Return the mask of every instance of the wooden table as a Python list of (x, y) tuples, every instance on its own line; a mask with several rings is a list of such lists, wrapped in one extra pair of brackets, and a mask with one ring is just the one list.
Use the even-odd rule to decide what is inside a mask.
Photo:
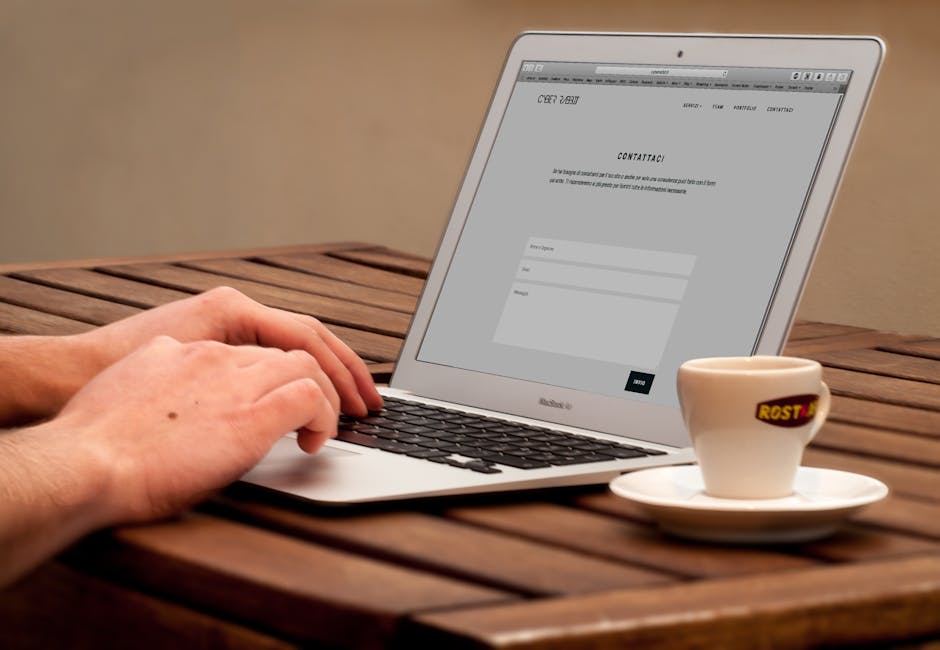
[[(858, 515), (834, 536), (814, 543), (769, 547), (734, 547), (689, 543), (662, 535), (634, 506), (607, 493), (606, 487), (403, 503), (346, 510), (264, 498), (244, 486), (234, 487), (177, 520), (99, 533), (76, 546), (0, 596), (0, 647), (396, 647), (613, 648), (650, 646), (715, 648), (792, 647), (865, 643), (936, 648), (940, 638), (940, 340), (806, 321), (795, 326), (786, 352), (820, 359), (834, 396), (831, 418), (806, 454), (805, 463), (877, 476), (892, 488), (891, 497)], [(335, 244), (143, 260), (120, 260), (0, 268), (0, 332), (51, 334), (78, 332), (220, 284), (230, 285), (266, 304), (318, 316), (367, 359), (379, 381), (388, 378), (429, 265), (426, 261), (368, 244)]]

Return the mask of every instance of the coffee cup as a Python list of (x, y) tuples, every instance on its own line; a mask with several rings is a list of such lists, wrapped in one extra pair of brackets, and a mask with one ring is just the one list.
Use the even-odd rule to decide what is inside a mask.
[(683, 419), (689, 432), (702, 474), (706, 493), (717, 498), (752, 499), (778, 498), (790, 495), (804, 448), (817, 433), (829, 412), (830, 396), (828, 387), (822, 380), (822, 368), (818, 362), (794, 357), (770, 356), (695, 358), (682, 364), (678, 371), (677, 386)]

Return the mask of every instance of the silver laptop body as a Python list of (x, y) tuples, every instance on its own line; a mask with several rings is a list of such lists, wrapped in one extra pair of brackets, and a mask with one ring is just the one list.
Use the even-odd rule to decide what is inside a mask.
[(525, 33), (512, 44), (485, 119), (386, 396), (485, 416), (533, 431), (549, 429), (646, 449), (650, 455), (525, 469), (488, 461), (490, 473), (462, 467), (473, 461), (454, 451), (444, 463), (335, 439), (313, 457), (300, 451), (289, 434), (242, 480), (322, 503), (345, 503), (606, 482), (621, 472), (693, 460), (679, 412), (674, 380), (679, 364), (692, 357), (780, 353), (883, 54), (884, 44), (875, 37), (750, 36), (654, 34)]

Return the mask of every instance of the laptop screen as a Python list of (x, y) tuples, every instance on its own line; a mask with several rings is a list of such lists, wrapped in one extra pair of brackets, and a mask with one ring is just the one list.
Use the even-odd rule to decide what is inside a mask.
[(674, 377), (681, 362), (696, 357), (753, 353), (832, 127), (851, 76), (851, 70), (632, 65), (628, 63), (525, 61), (522, 65), (418, 353), (420, 361), (667, 406), (677, 405)]

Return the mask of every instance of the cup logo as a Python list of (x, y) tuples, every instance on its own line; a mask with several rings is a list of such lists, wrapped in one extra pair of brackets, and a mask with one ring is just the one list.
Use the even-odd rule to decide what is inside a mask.
[(819, 396), (815, 394), (802, 394), (763, 402), (757, 405), (755, 416), (758, 420), (774, 426), (791, 427), (799, 427), (812, 420), (816, 412)]

